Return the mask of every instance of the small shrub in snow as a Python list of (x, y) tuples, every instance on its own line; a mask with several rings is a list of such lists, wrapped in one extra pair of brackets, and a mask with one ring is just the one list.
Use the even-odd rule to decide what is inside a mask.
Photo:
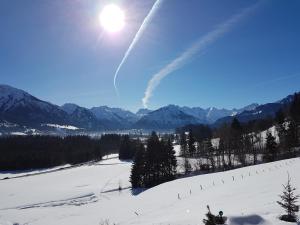
[(211, 213), (210, 208), (211, 207), (207, 206), (208, 212), (206, 213), (206, 217), (208, 218), (204, 219), (203, 218), (203, 223), (206, 225), (212, 225), (225, 224), (226, 220), (226, 217), (223, 217), (223, 213), (224, 212), (220, 211), (218, 216), (215, 216), (215, 215)]
[(277, 201), (278, 204), (285, 210), (287, 214), (280, 217), (281, 220), (289, 222), (295, 222), (297, 221), (297, 217), (295, 213), (299, 211), (299, 206), (296, 204), (299, 197), (299, 195), (295, 195), (295, 193), (294, 193), (296, 189), (291, 184), (291, 180), (289, 176), (288, 179), (288, 180), (286, 185), (283, 185), (284, 188), (283, 193), (284, 194), (280, 195), (281, 201)]

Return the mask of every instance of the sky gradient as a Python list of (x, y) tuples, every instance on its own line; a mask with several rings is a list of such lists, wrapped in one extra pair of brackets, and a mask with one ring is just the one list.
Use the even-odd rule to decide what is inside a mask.
[[(197, 42), (221, 26), (234, 16), (255, 5), (255, 9), (238, 19), (232, 27), (199, 50), (194, 52), (182, 65), (162, 79), (154, 91), (148, 103), (149, 108), (154, 109), (167, 104), (174, 104), (190, 106), (229, 108), (238, 108), (254, 102), (261, 103), (272, 102), (300, 90), (300, 1), (296, 0), (283, 1), (279, 0), (220, 0), (163, 0), (155, 14), (123, 65), (119, 72), (117, 82), (120, 97), (116, 95), (113, 82), (115, 72), (136, 33), (155, 1), (151, 0), (97, 0), (53, 0), (49, 1), (31, 0), (1, 0), (0, 5), (0, 83), (23, 89), (39, 98), (59, 105), (70, 102), (86, 107), (105, 105), (121, 107), (135, 111), (143, 106), (142, 101), (149, 81), (155, 75)], [(100, 25), (98, 18), (102, 8), (111, 1), (121, 6), (126, 13), (126, 24), (122, 31), (112, 34), (105, 32)]]

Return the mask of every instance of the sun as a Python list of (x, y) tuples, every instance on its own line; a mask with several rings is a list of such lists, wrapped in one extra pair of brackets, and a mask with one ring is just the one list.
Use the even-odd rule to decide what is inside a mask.
[(110, 4), (105, 6), (100, 14), (99, 19), (102, 26), (106, 31), (111, 32), (117, 32), (123, 29), (123, 28), (125, 24), (125, 15), (123, 10), (118, 6), (114, 4)]

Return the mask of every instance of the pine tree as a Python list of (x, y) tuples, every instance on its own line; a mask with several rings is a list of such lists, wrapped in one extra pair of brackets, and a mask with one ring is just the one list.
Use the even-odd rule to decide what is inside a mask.
[[(229, 148), (231, 148), (233, 150), (233, 154), (236, 156), (238, 156), (243, 153), (241, 151), (243, 148), (242, 135), (242, 131), (243, 131), (242, 127), (238, 119), (235, 117), (232, 122), (231, 125), (230, 135), (230, 139)], [(231, 163), (231, 159), (229, 159), (230, 168), (232, 166)], [(234, 163), (236, 161), (233, 161), (233, 165)], [(233, 166), (234, 168), (234, 165)]]
[(169, 139), (166, 141), (159, 139), (155, 132), (153, 132), (147, 141), (147, 146), (146, 150), (142, 144), (141, 144), (134, 158), (133, 166), (132, 167), (130, 180), (133, 188), (141, 187), (146, 188), (154, 186), (164, 182), (169, 181), (175, 178), (176, 172), (177, 162), (171, 140)]
[(180, 134), (180, 144), (181, 150), (180, 154), (183, 156), (186, 156), (187, 152), (187, 145), (186, 136), (184, 132), (183, 132), (181, 133)]
[(274, 161), (276, 159), (277, 151), (276, 153), (277, 149), (277, 144), (275, 140), (275, 137), (269, 132), (267, 133), (266, 142), (266, 152), (267, 150), (265, 158), (268, 161)]
[(277, 201), (278, 204), (286, 211), (287, 215), (285, 215), (281, 216), (281, 219), (287, 221), (292, 222), (296, 222), (297, 219), (295, 213), (299, 211), (299, 206), (297, 205), (296, 204), (299, 197), (299, 195), (295, 195), (294, 191), (295, 193), (296, 188), (294, 188), (291, 184), (291, 180), (289, 176), (288, 177), (288, 181), (286, 185), (283, 185), (284, 188), (283, 193), (284, 194), (280, 195), (281, 201)]
[(293, 99), (293, 100), (290, 107), (289, 113), (292, 120), (294, 120), (294, 121), (298, 126), (300, 122), (300, 93), (295, 93)]
[(208, 160), (212, 170), (214, 171), (216, 166), (215, 164), (216, 164), (215, 160), (214, 149), (213, 147), (210, 139), (203, 141), (203, 147), (205, 154), (206, 158), (207, 156), (207, 160)]
[[(300, 130), (299, 132), (300, 120), (300, 93), (295, 93), (294, 97), (289, 110), (290, 121), (288, 135), (290, 139), (292, 135), (292, 140), (294, 147), (299, 144), (299, 138)], [(288, 142), (290, 145), (290, 140)]]
[(167, 159), (167, 165), (168, 175), (172, 180), (176, 174), (177, 170), (177, 160), (175, 154), (176, 153), (173, 147), (170, 139), (168, 139), (168, 141), (166, 145)]
[(138, 149), (135, 155), (131, 171), (130, 181), (132, 185), (132, 188), (144, 187), (145, 167), (145, 149), (143, 144), (140, 144)]
[(188, 144), (186, 139), (186, 135), (185, 132), (182, 132), (180, 135), (181, 154), (181, 156), (183, 156), (184, 161), (183, 165), (184, 173), (187, 174), (191, 172), (191, 166), (188, 160), (187, 156)]
[(289, 123), (288, 128), (286, 132), (286, 140), (287, 142), (286, 146), (290, 154), (290, 158), (292, 155), (292, 151), (294, 147), (298, 147), (299, 142), (298, 139), (298, 130), (297, 125), (294, 120), (291, 120)]
[(126, 136), (123, 136), (120, 146), (119, 155), (119, 159), (128, 159), (132, 158), (131, 152), (131, 148), (130, 144), (131, 146), (129, 135), (124, 135)]
[(278, 134), (279, 140), (279, 151), (284, 154), (286, 153), (287, 145), (287, 138), (286, 140), (287, 135), (287, 131), (284, 123), (285, 121), (285, 116), (282, 110), (279, 110), (276, 114), (275, 120), (276, 122), (276, 129)]
[(239, 121), (235, 116), (231, 124), (231, 128), (236, 131), (239, 132), (241, 132), (242, 131), (242, 127)]
[(275, 120), (278, 125), (282, 125), (285, 121), (285, 117), (284, 113), (282, 109), (278, 110), (275, 116)]
[(192, 156), (195, 154), (196, 150), (195, 143), (195, 139), (193, 135), (192, 130), (189, 131), (188, 140), (188, 147), (189, 155)]

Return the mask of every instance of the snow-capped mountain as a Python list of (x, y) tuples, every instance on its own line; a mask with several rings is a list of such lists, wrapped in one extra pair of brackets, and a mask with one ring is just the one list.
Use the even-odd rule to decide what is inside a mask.
[(288, 95), (288, 96), (276, 102), (277, 103), (284, 104), (282, 105), (287, 105), (291, 104), (294, 99), (294, 95)]
[(259, 106), (260, 105), (256, 103), (252, 103), (254, 104), (251, 104), (240, 109), (239, 109), (238, 113), (242, 113), (244, 111), (249, 111), (253, 110)]
[[(134, 128), (143, 129), (168, 130), (189, 124), (213, 124), (217, 126), (224, 123), (229, 122), (236, 116), (242, 123), (254, 119), (260, 119), (275, 115), (278, 110), (290, 104), (293, 99), (293, 94), (277, 102), (260, 105), (256, 104), (252, 104), (240, 109), (219, 109), (212, 107), (204, 109), (199, 107), (182, 107), (174, 105), (165, 106), (153, 111), (148, 109), (140, 109), (135, 113), (119, 108), (113, 108), (106, 106), (94, 107), (89, 109), (70, 103), (66, 104), (61, 107), (39, 99), (22, 90), (6, 85), (0, 85), (0, 123), (1, 121), (0, 131), (13, 129), (17, 130), (37, 128), (46, 129), (45, 124), (52, 124), (52, 127), (64, 127), (73, 126), (81, 129), (78, 130), (96, 131), (129, 129)], [(7, 126), (14, 123), (14, 126)]]
[[(237, 114), (236, 117), (239, 121), (243, 122), (247, 122), (252, 120), (263, 119), (269, 117), (274, 117), (278, 111), (278, 110), (282, 109), (286, 107), (293, 101), (294, 97), (293, 95), (290, 95), (276, 102), (259, 105), (254, 108), (252, 107), (245, 107), (243, 111)], [(233, 117), (225, 117), (217, 120), (214, 125), (217, 126), (221, 124), (228, 123), (232, 121)]]
[(14, 88), (10, 86), (6, 85), (0, 85), (0, 118), (10, 123), (13, 123), (21, 125), (35, 126), (39, 125), (43, 123), (49, 123), (68, 124), (70, 121), (68, 115), (58, 106), (52, 104), (48, 102), (43, 101), (33, 96), (22, 90)]
[[(133, 126), (137, 128), (150, 129), (171, 129), (189, 124), (200, 124), (198, 123), (207, 124), (211, 124), (221, 118), (229, 116), (231, 117), (236, 115), (248, 109), (253, 109), (259, 105), (257, 104), (252, 104), (240, 109), (234, 109), (230, 110), (226, 109), (219, 109), (212, 107), (205, 109), (198, 107), (185, 107), (187, 106), (182, 107), (174, 105), (170, 105), (151, 112), (146, 111), (145, 115), (141, 116), (141, 119)], [(139, 110), (138, 113), (142, 114), (144, 112)]]
[(77, 127), (83, 128), (89, 130), (101, 130), (105, 129), (105, 127), (103, 123), (101, 123), (100, 119), (99, 121), (96, 117), (91, 111), (83, 107), (81, 107), (75, 104), (69, 103), (62, 105), (61, 107), (67, 114), (68, 112), (69, 117), (72, 122), (72, 125), (74, 125)]
[(136, 112), (136, 115), (140, 118), (144, 116), (145, 116), (151, 112), (153, 111), (145, 108), (142, 108), (140, 109)]
[(196, 124), (201, 122), (200, 120), (195, 117), (191, 115), (189, 115), (181, 110), (181, 107), (174, 105), (169, 105), (156, 110), (151, 112), (141, 118), (134, 126), (135, 128), (142, 129), (157, 129), (166, 130), (171, 129), (189, 124)]
[(101, 106), (99, 107), (94, 107), (90, 109), (93, 114), (95, 115), (98, 120), (105, 121), (105, 123), (106, 123), (110, 124), (111, 128), (118, 129), (126, 129), (130, 128), (132, 124), (136, 122), (138, 120), (138, 116), (135, 114), (129, 111), (118, 108), (112, 108), (105, 106)]

